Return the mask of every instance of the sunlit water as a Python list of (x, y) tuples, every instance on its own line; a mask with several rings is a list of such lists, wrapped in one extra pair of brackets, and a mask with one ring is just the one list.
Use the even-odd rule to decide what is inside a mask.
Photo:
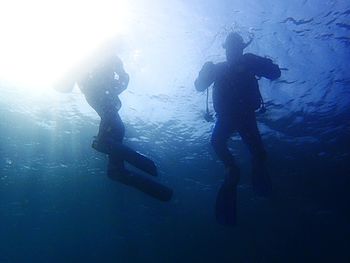
[[(36, 89), (2, 80), (0, 84), (0, 142), (0, 262), (259, 262), (349, 262), (350, 213), (348, 209), (350, 180), (349, 152), (350, 142), (350, 75), (348, 71), (350, 38), (350, 5), (345, 1), (289, 1), (285, 3), (273, 1), (159, 1), (135, 1), (128, 5), (128, 29), (121, 34), (120, 55), (131, 78), (128, 90), (121, 95), (123, 106), (120, 113), (126, 125), (126, 144), (153, 158), (160, 170), (159, 181), (175, 189), (174, 198), (170, 203), (161, 203), (135, 190), (108, 180), (105, 174), (106, 157), (91, 149), (91, 139), (97, 132), (99, 121), (97, 114), (89, 107), (76, 86), (72, 94), (58, 94), (50, 86)], [(274, 185), (274, 193), (271, 200), (258, 200), (254, 198), (250, 184), (249, 154), (237, 136), (229, 142), (243, 171), (239, 193), (238, 224), (236, 228), (222, 227), (215, 222), (214, 205), (217, 190), (223, 179), (223, 169), (210, 148), (209, 141), (213, 123), (207, 123), (203, 118), (206, 95), (194, 91), (193, 82), (202, 64), (207, 60), (220, 61), (225, 58), (221, 44), (231, 28), (241, 31), (246, 40), (253, 33), (255, 39), (246, 51), (270, 57), (283, 68), (281, 79), (274, 82), (260, 80), (260, 89), (268, 107), (267, 113), (258, 117), (259, 123), (269, 155), (269, 167)]]

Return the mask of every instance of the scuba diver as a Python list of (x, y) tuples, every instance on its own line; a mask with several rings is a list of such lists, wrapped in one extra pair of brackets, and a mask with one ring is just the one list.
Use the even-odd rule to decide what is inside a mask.
[(127, 88), (129, 81), (129, 76), (124, 69), (123, 64), (119, 57), (116, 55), (113, 42), (107, 42), (101, 47), (96, 52), (77, 67), (69, 72), (61, 81), (56, 83), (55, 89), (62, 92), (70, 92), (76, 82), (89, 105), (95, 110), (101, 119), (98, 134), (93, 140), (92, 147), (96, 150), (108, 155), (108, 160), (107, 175), (111, 179), (136, 188), (141, 191), (162, 201), (169, 201), (172, 196), (172, 190), (142, 175), (125, 168), (125, 161), (137, 168), (153, 176), (157, 176), (157, 168), (153, 161), (124, 145), (123, 141), (125, 133), (125, 128), (118, 112), (122, 105), (119, 96)]
[(227, 145), (227, 142), (234, 132), (238, 133), (248, 148), (252, 156), (252, 183), (255, 194), (259, 196), (268, 196), (271, 192), (271, 183), (265, 162), (267, 155), (257, 125), (255, 111), (259, 109), (265, 110), (260, 92), (257, 78), (264, 77), (271, 80), (278, 79), (281, 74), (279, 66), (273, 63), (271, 59), (262, 57), (248, 53), (243, 54), (243, 50), (251, 43), (252, 39), (247, 43), (244, 42), (242, 37), (236, 32), (231, 32), (227, 37), (223, 45), (226, 52), (226, 59), (227, 61), (215, 64), (210, 61), (204, 64), (194, 84), (197, 91), (203, 91), (207, 89), (214, 83), (213, 88), (213, 104), (217, 119), (215, 125), (211, 138), (211, 144), (216, 154), (225, 166), (225, 177), (224, 182), (218, 192), (216, 203), (216, 217), (219, 223), (229, 225), (236, 225), (236, 204), (237, 186), (239, 182), (240, 174), (240, 170), (236, 163), (234, 158)]

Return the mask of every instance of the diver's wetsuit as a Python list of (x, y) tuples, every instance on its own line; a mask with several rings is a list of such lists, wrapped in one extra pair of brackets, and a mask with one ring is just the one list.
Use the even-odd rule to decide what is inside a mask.
[(213, 82), (213, 100), (214, 108), (217, 114), (217, 120), (211, 138), (211, 143), (216, 153), (227, 168), (236, 167), (234, 158), (227, 146), (227, 141), (231, 136), (233, 132), (238, 132), (244, 142), (248, 147), (253, 158), (253, 171), (259, 169), (266, 158), (266, 154), (256, 122), (255, 111), (260, 106), (261, 98), (256, 77), (264, 77), (273, 80), (280, 77), (280, 70), (278, 66), (272, 63), (272, 60), (247, 53), (241, 56), (237, 63), (231, 66), (228, 62), (214, 64), (210, 67), (203, 66), (196, 81), (196, 86), (197, 90), (209, 87)]
[[(83, 77), (78, 83), (88, 103), (98, 114), (101, 118), (97, 140), (101, 143), (107, 144), (113, 142), (122, 143), (125, 132), (125, 127), (118, 113), (118, 112), (121, 107), (121, 102), (118, 96), (121, 92), (125, 90), (129, 81), (129, 75), (124, 71), (122, 63), (118, 57), (115, 56), (108, 59), (108, 60), (94, 68)], [(123, 170), (124, 166), (123, 159), (115, 155), (109, 155), (109, 170), (112, 167), (119, 170)]]

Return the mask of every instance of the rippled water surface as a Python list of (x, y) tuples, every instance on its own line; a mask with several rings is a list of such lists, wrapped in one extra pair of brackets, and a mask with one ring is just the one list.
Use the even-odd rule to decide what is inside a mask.
[[(159, 181), (174, 188), (174, 199), (169, 203), (161, 203), (135, 190), (109, 180), (105, 175), (106, 157), (90, 148), (92, 138), (97, 132), (100, 118), (87, 104), (77, 86), (71, 94), (59, 94), (50, 87), (34, 92), (24, 85), (0, 81), (0, 263), (23, 262), (349, 262), (350, 230), (349, 192), (350, 182), (350, 75), (348, 68), (350, 57), (350, 5), (347, 0), (318, 1), (314, 0), (276, 1), (197, 0), (185, 1), (139, 1), (130, 2), (130, 31), (121, 36), (120, 55), (131, 78), (128, 89), (120, 96), (123, 104), (120, 114), (126, 125), (126, 144), (153, 158), (160, 171)], [(207, 123), (203, 118), (206, 95), (195, 91), (193, 83), (203, 63), (209, 60), (219, 62), (225, 58), (221, 44), (231, 29), (240, 31), (246, 40), (251, 34), (255, 38), (246, 51), (272, 58), (282, 69), (282, 77), (277, 81), (260, 80), (260, 89), (268, 107), (267, 113), (258, 116), (259, 123), (269, 155), (269, 166), (274, 186), (274, 193), (271, 200), (261, 200), (254, 198), (250, 184), (250, 156), (239, 138), (234, 136), (229, 143), (243, 171), (239, 192), (238, 226), (233, 228), (222, 227), (215, 222), (214, 204), (217, 191), (223, 179), (223, 167), (217, 160), (209, 144), (213, 123)]]

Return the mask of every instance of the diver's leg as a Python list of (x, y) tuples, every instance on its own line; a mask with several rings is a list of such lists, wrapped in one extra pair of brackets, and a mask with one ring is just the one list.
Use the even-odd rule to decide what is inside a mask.
[(234, 126), (232, 122), (229, 117), (221, 117), (219, 116), (216, 122), (211, 138), (211, 144), (215, 152), (219, 158), (223, 163), (225, 166), (225, 168), (233, 167), (237, 166), (236, 165), (234, 158), (227, 145), (227, 141), (231, 136), (234, 130)]
[(125, 128), (124, 124), (119, 115), (118, 112), (115, 112), (112, 120), (113, 124), (111, 125), (111, 129), (110, 131), (112, 139), (117, 142), (122, 143), (125, 135)]
[(153, 176), (157, 176), (157, 168), (154, 162), (150, 159), (126, 146), (122, 144), (125, 129), (119, 115), (115, 115), (113, 119), (105, 119), (101, 122), (101, 126), (99, 135), (97, 139), (93, 143), (92, 147), (99, 151), (104, 153), (110, 155), (110, 165), (112, 168), (113, 160), (115, 160), (115, 163), (120, 163), (119, 160), (125, 161), (137, 168)]
[(99, 128), (98, 136), (97, 136), (100, 141), (109, 141), (118, 142), (122, 143), (125, 133), (125, 127), (117, 111), (107, 111), (101, 116), (101, 120)]
[[(112, 139), (111, 140), (115, 142), (122, 143), (124, 138), (125, 132), (125, 127), (118, 113), (116, 111), (111, 122), (111, 126), (109, 132), (110, 134), (107, 136)], [(108, 171), (108, 176), (112, 179), (113, 176), (124, 175), (126, 171), (125, 170), (123, 157), (117, 154), (110, 154), (109, 156)]]
[(219, 158), (223, 163), (225, 167), (226, 173), (226, 179), (230, 181), (233, 184), (237, 184), (239, 179), (239, 172), (240, 174), (239, 168), (236, 164), (234, 157), (228, 148), (227, 141), (235, 130), (235, 126), (234, 122), (230, 116), (226, 117), (221, 117), (219, 116), (216, 122), (212, 135), (211, 140), (211, 144), (214, 150)]
[(221, 224), (233, 226), (236, 224), (236, 214), (237, 192), (237, 187), (239, 179), (239, 169), (236, 164), (234, 158), (232, 154), (229, 150), (227, 146), (227, 141), (230, 137), (234, 129), (234, 123), (232, 122), (232, 118), (222, 118), (219, 116), (215, 125), (213, 133), (211, 139), (211, 143), (215, 151), (219, 158), (224, 164), (226, 169), (225, 174), (225, 179), (223, 183), (220, 187), (216, 198), (216, 202), (215, 206), (216, 212), (216, 217), (217, 221)]
[(252, 182), (254, 190), (256, 194), (262, 196), (266, 196), (270, 195), (271, 191), (271, 182), (267, 168), (266, 164), (267, 154), (264, 147), (259, 130), (258, 129), (255, 114), (244, 119), (238, 129), (238, 131), (242, 139), (247, 146), (252, 156)]
[[(109, 143), (113, 142), (122, 143), (125, 133), (125, 127), (117, 111), (115, 110), (110, 110), (105, 112), (101, 120), (98, 137), (98, 140), (102, 143)], [(123, 157), (116, 154), (109, 154), (108, 156), (109, 160), (107, 170), (108, 176), (112, 179), (116, 179), (112, 177), (114, 177), (119, 175), (124, 174), (125, 170)]]

